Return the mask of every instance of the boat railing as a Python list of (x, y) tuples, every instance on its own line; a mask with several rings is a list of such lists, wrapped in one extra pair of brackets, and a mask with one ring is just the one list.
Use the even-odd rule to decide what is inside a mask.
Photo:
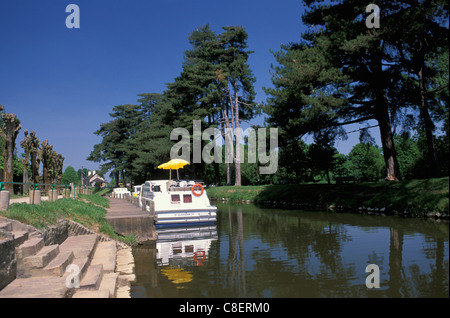
[(174, 186), (172, 186), (167, 190), (172, 191), (191, 191), (191, 187), (189, 186), (178, 186), (180, 187)]

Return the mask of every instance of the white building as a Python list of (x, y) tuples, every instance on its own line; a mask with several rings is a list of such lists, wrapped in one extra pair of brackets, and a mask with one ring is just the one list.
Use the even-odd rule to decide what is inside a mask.
[(104, 178), (97, 174), (95, 170), (88, 172), (88, 176), (84, 179), (83, 185), (86, 186), (96, 186), (96, 184), (100, 184), (100, 187), (102, 187), (106, 186), (106, 182)]

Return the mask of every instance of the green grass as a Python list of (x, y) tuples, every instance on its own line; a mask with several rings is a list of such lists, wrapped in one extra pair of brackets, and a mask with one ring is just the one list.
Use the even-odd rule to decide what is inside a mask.
[[(99, 197), (93, 198), (97, 195), (80, 195), (81, 199), (62, 199), (52, 202), (42, 200), (41, 205), (32, 205), (24, 203), (16, 203), (11, 205), (7, 211), (0, 211), (0, 215), (17, 220), (23, 223), (28, 224), (40, 229), (56, 223), (58, 219), (64, 218), (73, 220), (98, 233), (101, 233), (114, 239), (122, 241), (128, 244), (133, 244), (136, 242), (133, 236), (122, 237), (115, 233), (111, 225), (107, 222), (105, 217), (107, 212), (105, 208), (105, 200), (109, 202), (106, 198)], [(83, 198), (93, 203), (91, 203), (81, 200)]]
[(100, 189), (96, 189), (94, 190), (94, 194), (101, 196), (103, 196), (108, 193), (112, 192), (112, 188), (102, 188)]
[(109, 200), (106, 198), (97, 194), (92, 194), (88, 195), (84, 194), (80, 194), (79, 197), (79, 199), (85, 200), (96, 205), (106, 208), (109, 208)]
[(208, 188), (208, 196), (212, 199), (218, 199), (225, 198), (231, 201), (250, 200), (258, 203), (269, 201), (295, 203), (306, 205), (326, 207), (333, 206), (341, 206), (356, 209), (360, 207), (384, 208), (388, 211), (407, 211), (415, 216), (422, 216), (430, 212), (443, 212), (449, 214), (449, 177), (435, 179), (413, 180), (398, 182), (351, 183), (338, 185), (334, 184), (269, 185), (233, 187), (235, 186), (228, 186)]

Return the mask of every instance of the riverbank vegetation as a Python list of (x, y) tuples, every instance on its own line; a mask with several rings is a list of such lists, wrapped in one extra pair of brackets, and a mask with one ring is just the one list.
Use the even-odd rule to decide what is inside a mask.
[(118, 235), (107, 221), (105, 217), (107, 212), (105, 208), (109, 207), (109, 199), (94, 194), (92, 195), (80, 195), (78, 199), (61, 199), (52, 202), (48, 201), (42, 201), (40, 205), (33, 205), (25, 203), (12, 203), (7, 211), (0, 211), (0, 215), (9, 218), (17, 220), (23, 223), (31, 225), (39, 229), (55, 224), (60, 219), (69, 219), (79, 223), (95, 232), (105, 235), (114, 239), (122, 241), (128, 244), (135, 244), (135, 239), (132, 235), (124, 237)]
[(232, 186), (214, 187), (208, 188), (207, 192), (211, 200), (246, 201), (271, 205), (275, 204), (286, 207), (307, 208), (336, 209), (340, 207), (345, 211), (365, 209), (380, 211), (386, 214), (395, 213), (405, 213), (416, 217), (420, 217), (438, 213), (449, 216), (449, 177), (442, 178), (421, 180), (412, 180), (396, 182), (371, 182), (361, 183), (327, 184), (269, 185), (233, 187)]

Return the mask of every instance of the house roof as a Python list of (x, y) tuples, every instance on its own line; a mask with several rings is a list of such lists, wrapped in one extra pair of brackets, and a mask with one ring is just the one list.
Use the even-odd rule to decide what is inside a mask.
[(105, 179), (100, 176), (96, 173), (92, 175), (91, 175), (84, 179), (88, 182), (91, 183), (99, 182), (103, 182), (101, 183), (105, 182)]

